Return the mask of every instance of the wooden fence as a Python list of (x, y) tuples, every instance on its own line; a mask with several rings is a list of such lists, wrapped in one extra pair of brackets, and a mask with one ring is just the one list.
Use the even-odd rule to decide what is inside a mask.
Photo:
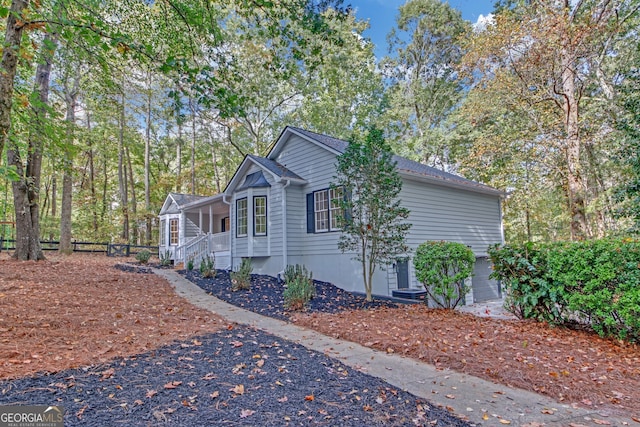
[[(106, 242), (92, 242), (72, 241), (72, 248), (73, 252), (86, 253), (103, 253), (109, 256), (127, 256), (134, 255), (145, 249), (151, 252), (152, 255), (158, 256), (158, 246), (151, 246), (124, 244), (118, 244)], [(0, 235), (0, 252), (15, 250), (15, 240), (11, 239), (3, 239)], [(59, 241), (53, 241), (43, 240), (40, 241), (43, 251), (59, 251)]]

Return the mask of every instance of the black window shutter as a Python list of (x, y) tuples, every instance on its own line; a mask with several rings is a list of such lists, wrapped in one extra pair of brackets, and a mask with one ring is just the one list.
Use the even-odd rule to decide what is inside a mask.
[(307, 207), (307, 233), (315, 233), (315, 222), (314, 199), (314, 193), (310, 193), (306, 195), (307, 204), (306, 209)]

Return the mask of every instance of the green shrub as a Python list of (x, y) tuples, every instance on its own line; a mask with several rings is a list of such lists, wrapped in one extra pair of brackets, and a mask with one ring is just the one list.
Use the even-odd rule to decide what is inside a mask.
[(285, 307), (290, 310), (302, 310), (315, 295), (315, 288), (312, 277), (312, 273), (307, 270), (305, 266), (297, 264), (294, 266), (287, 266), (284, 273), (285, 283), (285, 289), (283, 294)]
[(203, 278), (213, 278), (216, 276), (215, 263), (215, 257), (213, 254), (212, 256), (206, 255), (201, 261), (199, 270)]
[(186, 267), (188, 271), (192, 271), (194, 267), (194, 261), (193, 259), (189, 259), (187, 262), (187, 266)]
[(252, 267), (250, 258), (243, 258), (240, 266), (238, 270), (230, 273), (231, 283), (231, 287), (233, 291), (244, 290), (249, 290), (251, 286), (251, 274), (253, 267)]
[(501, 280), (507, 292), (506, 308), (522, 318), (529, 318), (569, 326), (576, 324), (587, 325), (602, 336), (610, 336), (636, 342), (640, 337), (640, 243), (632, 240), (604, 239), (584, 242), (562, 243), (494, 246), (488, 250), (495, 268), (492, 277)]
[(159, 253), (160, 263), (161, 266), (169, 266), (171, 263), (171, 251), (167, 250), (166, 251)]
[(137, 261), (138, 261), (142, 264), (147, 264), (151, 256), (150, 250), (144, 249), (137, 253), (135, 257)]
[(475, 256), (472, 250), (463, 244), (454, 242), (436, 241), (427, 241), (418, 247), (413, 261), (417, 278), (424, 286), (429, 298), (425, 298), (425, 302), (434, 301), (438, 306), (449, 309), (455, 308), (464, 298), (471, 288), (465, 282), (472, 274), (475, 262)]

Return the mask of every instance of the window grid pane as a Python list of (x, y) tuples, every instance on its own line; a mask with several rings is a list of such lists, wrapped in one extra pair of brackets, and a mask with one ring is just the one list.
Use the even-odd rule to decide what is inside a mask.
[(237, 236), (243, 236), (247, 235), (247, 215), (248, 213), (247, 208), (247, 198), (241, 199), (237, 201)]
[(316, 232), (328, 231), (328, 194), (327, 190), (314, 192), (315, 227)]
[(170, 219), (170, 245), (178, 245), (179, 237), (178, 226), (179, 222), (178, 219)]
[(343, 198), (343, 190), (340, 186), (340, 188), (332, 189), (329, 190), (330, 198), (330, 208), (331, 230), (340, 230), (340, 222), (343, 217), (343, 210), (340, 205)]
[(255, 235), (266, 235), (267, 228), (266, 207), (266, 196), (254, 197), (254, 229)]

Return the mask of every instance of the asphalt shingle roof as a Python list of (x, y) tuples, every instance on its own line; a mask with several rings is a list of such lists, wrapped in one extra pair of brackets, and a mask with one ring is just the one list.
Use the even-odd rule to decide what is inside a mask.
[[(446, 183), (451, 183), (470, 188), (492, 192), (499, 194), (503, 192), (481, 183), (464, 178), (460, 176), (437, 169), (409, 159), (394, 154), (393, 158), (399, 171), (422, 176), (426, 178), (438, 179)], [(346, 141), (310, 131), (290, 126), (290, 129), (330, 148), (340, 153), (345, 153), (349, 143)]]
[(273, 160), (253, 155), (248, 155), (248, 157), (268, 170), (277, 176), (281, 178), (297, 179), (303, 181), (305, 180), (279, 163)]

